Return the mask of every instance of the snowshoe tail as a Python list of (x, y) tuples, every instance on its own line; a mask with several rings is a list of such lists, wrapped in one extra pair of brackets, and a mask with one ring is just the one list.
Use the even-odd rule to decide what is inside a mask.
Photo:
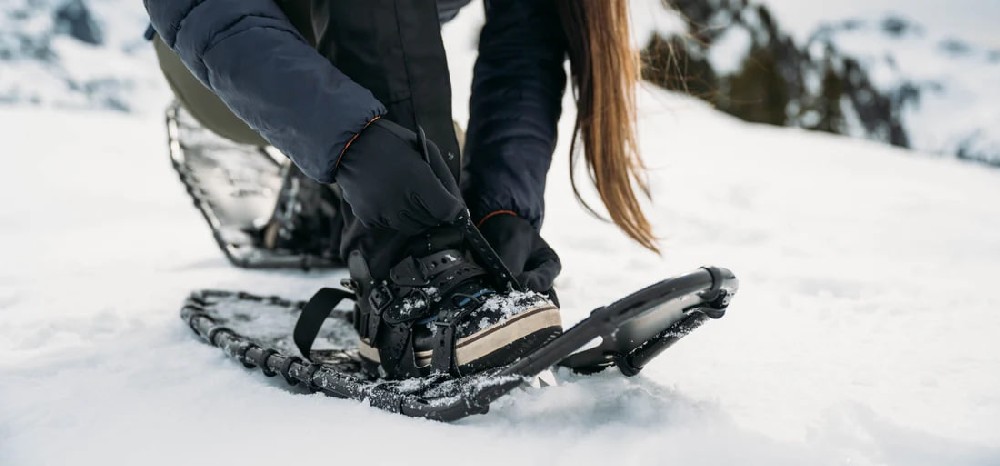
[[(330, 189), (307, 179), (292, 165), (273, 156), (264, 148), (236, 143), (222, 138), (202, 127), (176, 102), (167, 109), (166, 121), (171, 162), (190, 196), (210, 227), (214, 239), (224, 254), (233, 265), (246, 268), (330, 268), (344, 266), (336, 256), (334, 234), (340, 234), (335, 210), (339, 208), (339, 197)], [(299, 215), (304, 221), (291, 222), (289, 217), (300, 213), (303, 200), (323, 213), (314, 217)]]
[[(727, 269), (708, 267), (682, 276), (661, 281), (607, 306), (596, 309), (589, 316), (530, 355), (508, 366), (462, 377), (436, 375), (421, 379), (387, 380), (368, 377), (361, 370), (351, 312), (335, 312), (321, 330), (315, 347), (307, 359), (299, 354), (292, 336), (292, 329), (306, 303), (274, 297), (262, 297), (236, 292), (212, 290), (197, 291), (188, 298), (180, 314), (199, 337), (249, 367), (257, 367), (267, 376), (281, 376), (291, 384), (337, 397), (365, 401), (372, 406), (409, 416), (449, 421), (487, 412), (491, 403), (553, 366), (564, 366), (585, 374), (616, 367), (626, 376), (636, 375), (646, 364), (707, 320), (723, 317), (739, 285), (735, 276)], [(343, 290), (328, 290), (331, 309), (353, 294)]]

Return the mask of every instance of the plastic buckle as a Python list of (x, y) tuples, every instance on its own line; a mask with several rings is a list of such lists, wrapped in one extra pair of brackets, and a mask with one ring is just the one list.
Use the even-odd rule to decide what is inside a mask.
[(369, 296), (369, 304), (371, 305), (372, 311), (380, 313), (384, 308), (388, 306), (394, 298), (392, 291), (384, 284), (380, 285), (380, 286), (373, 288)]
[(410, 257), (397, 264), (390, 272), (390, 278), (396, 285), (411, 287), (420, 287), (429, 285), (431, 281), (427, 277), (429, 274), (427, 267), (424, 263), (412, 257)]
[(458, 315), (462, 314), (453, 310), (447, 310), (440, 312), (436, 318), (433, 322), (434, 325), (438, 327), (453, 327), (458, 320)]

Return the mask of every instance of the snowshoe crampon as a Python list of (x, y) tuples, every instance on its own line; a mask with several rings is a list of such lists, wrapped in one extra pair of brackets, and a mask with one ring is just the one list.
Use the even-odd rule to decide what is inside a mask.
[(343, 266), (336, 252), (342, 219), (336, 212), (340, 207), (339, 194), (332, 188), (309, 180), (293, 165), (272, 154), (265, 148), (232, 142), (216, 135), (202, 126), (178, 104), (174, 103), (167, 111), (166, 120), (171, 162), (195, 204), (206, 220), (220, 249), (234, 265), (247, 268), (327, 268)]
[[(409, 416), (448, 421), (487, 412), (491, 403), (553, 366), (567, 367), (581, 373), (592, 373), (615, 367), (627, 376), (636, 375), (650, 361), (707, 320), (723, 317), (738, 286), (735, 276), (728, 269), (709, 267), (651, 285), (607, 306), (594, 309), (589, 316), (550, 341), (536, 351), (510, 365), (460, 377), (437, 375), (418, 379), (390, 380), (371, 378), (362, 372), (357, 351), (358, 337), (351, 322), (352, 312), (342, 311), (332, 314), (323, 327), (307, 360), (299, 354), (292, 336), (294, 326), (306, 303), (229, 291), (207, 290), (193, 292), (182, 309), (181, 315), (199, 337), (249, 367), (257, 367), (267, 376), (281, 376), (289, 383), (337, 397), (364, 401), (375, 407)], [(342, 299), (351, 298), (351, 293), (343, 290)]]

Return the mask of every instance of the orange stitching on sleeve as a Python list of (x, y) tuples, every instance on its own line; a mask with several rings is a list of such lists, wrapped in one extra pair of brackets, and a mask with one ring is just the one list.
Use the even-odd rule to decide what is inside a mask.
[(360, 135), (360, 134), (372, 124), (381, 118), (381, 116), (376, 116), (368, 121), (364, 127), (358, 133), (354, 134), (351, 138), (345, 145), (338, 157), (334, 167), (334, 171), (336, 171), (340, 164), (343, 157), (348, 149), (351, 145)]
[(513, 211), (509, 210), (497, 210), (488, 214), (476, 223), (477, 228), (482, 226), (489, 219), (499, 215), (508, 215), (518, 217), (517, 213)]

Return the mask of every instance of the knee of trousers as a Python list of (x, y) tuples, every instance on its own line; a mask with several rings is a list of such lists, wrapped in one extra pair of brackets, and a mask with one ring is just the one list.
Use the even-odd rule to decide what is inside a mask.
[(264, 147), (269, 145), (259, 134), (233, 113), (219, 97), (197, 80), (180, 59), (159, 37), (154, 37), (153, 44), (160, 67), (175, 96), (188, 112), (204, 127), (222, 137), (238, 143)]

